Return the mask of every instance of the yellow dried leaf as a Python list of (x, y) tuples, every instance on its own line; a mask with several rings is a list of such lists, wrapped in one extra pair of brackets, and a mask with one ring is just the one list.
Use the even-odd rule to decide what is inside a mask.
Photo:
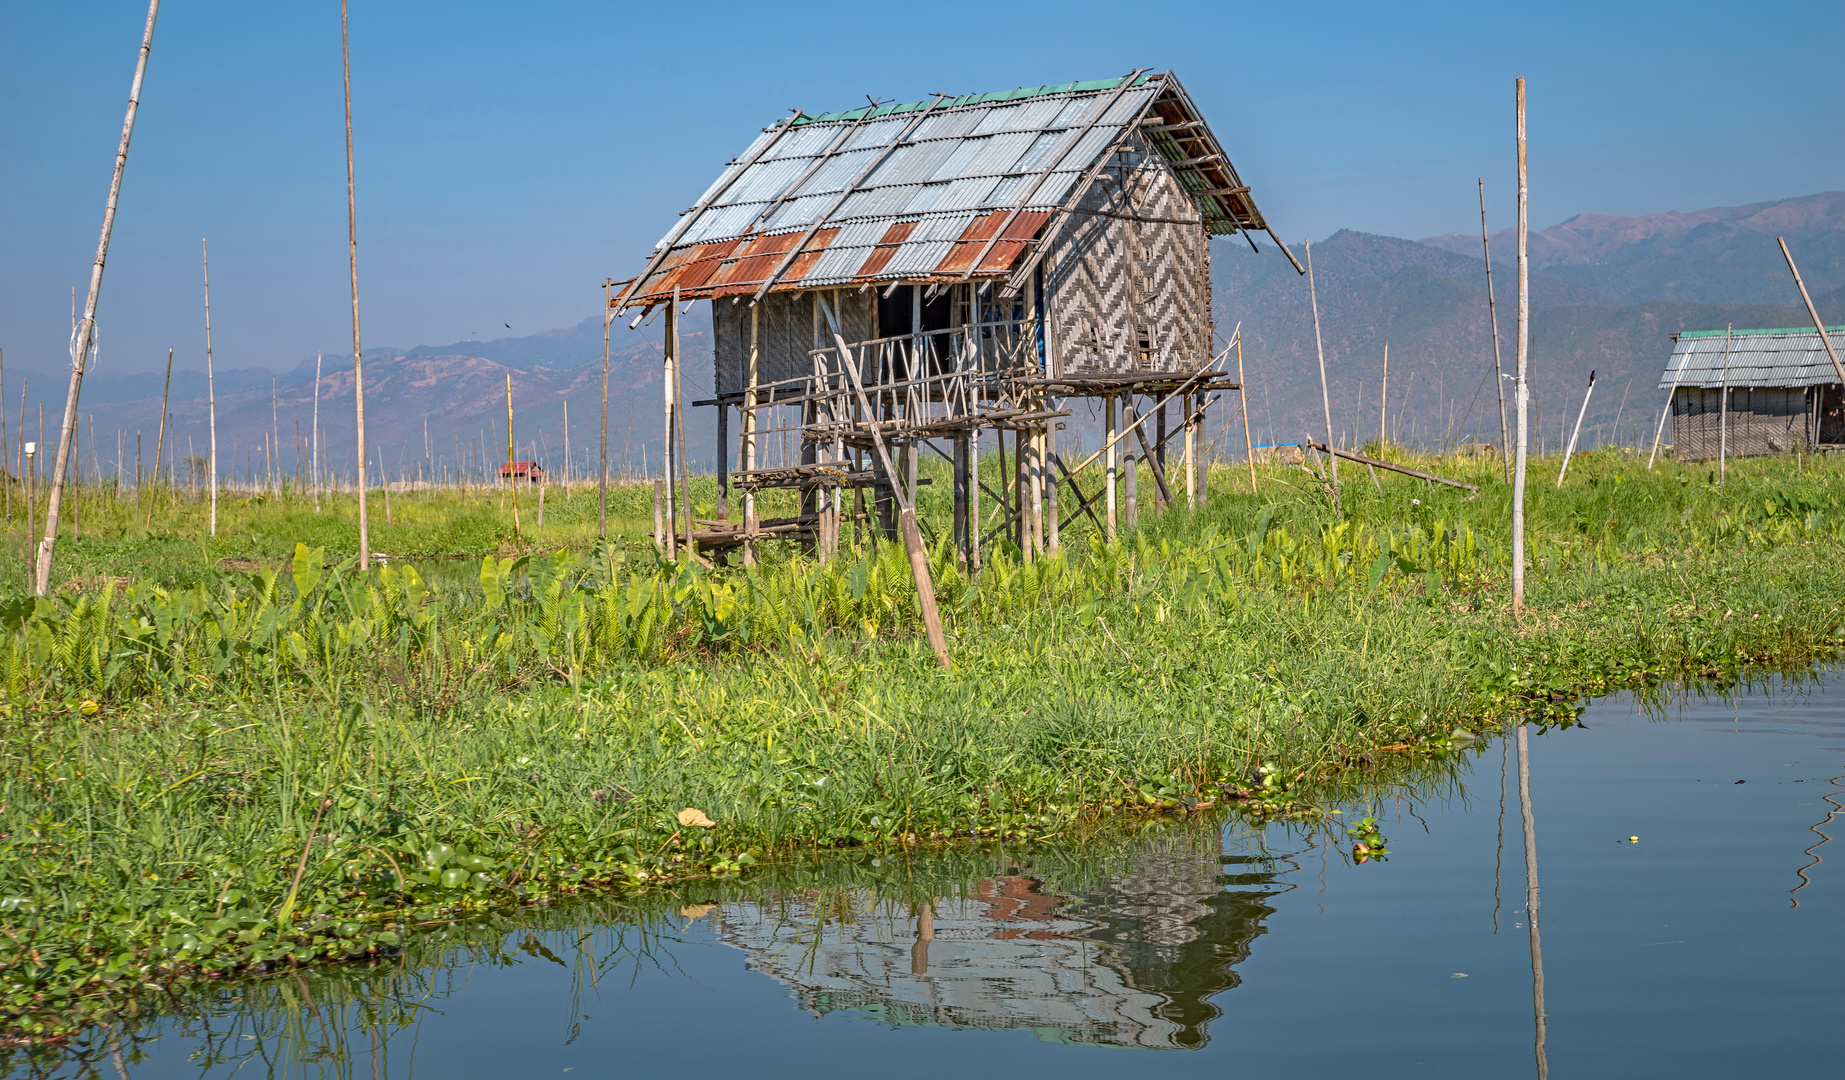
[(683, 906), (680, 910), (680, 915), (687, 920), (695, 920), (717, 909), (715, 905), (705, 904)]
[(717, 824), (697, 808), (687, 807), (678, 812), (677, 821), (682, 827), (713, 828)]

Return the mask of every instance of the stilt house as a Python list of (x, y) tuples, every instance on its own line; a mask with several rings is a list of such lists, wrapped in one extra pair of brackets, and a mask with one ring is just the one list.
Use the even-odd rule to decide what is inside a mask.
[[(731, 409), (738, 410), (735, 481), (744, 493), (744, 521), (673, 526), (701, 546), (718, 549), (768, 536), (799, 537), (828, 555), (845, 527), (888, 527), (895, 485), (914, 497), (917, 448), (942, 442), (955, 468), (954, 539), (961, 559), (979, 563), (982, 490), (1002, 504), (991, 530), (1031, 554), (1056, 548), (1058, 486), (1080, 470), (1057, 461), (1056, 435), (1070, 398), (1102, 398), (1109, 436), (1097, 500), (1063, 502), (1113, 533), (1120, 453), (1135, 445), (1156, 459), (1160, 501), (1172, 497), (1181, 480), (1165, 477), (1166, 440), (1182, 432), (1185, 497), (1196, 496), (1194, 431), (1212, 395), (1239, 385), (1218, 371), (1227, 347), (1212, 323), (1209, 239), (1268, 228), (1247, 187), (1177, 78), (1142, 70), (1122, 77), (789, 117), (766, 128), (663, 237), (641, 273), (610, 298), (611, 317), (638, 307), (637, 326), (658, 306), (666, 312), (668, 396), (677, 382), (676, 318), (690, 300), (712, 302), (717, 397), (697, 403), (719, 408), (719, 458), (728, 474)], [(752, 493), (767, 487), (799, 487), (805, 494), (800, 516), (771, 522), (755, 518)], [(982, 433), (997, 444), (1006, 475), (981, 481)], [(1148, 398), (1158, 417), (1122, 445), (1138, 396)], [(895, 477), (884, 475), (874, 435), (892, 447)], [(668, 448), (673, 440), (676, 402), (668, 404)]]
[[(1754, 456), (1845, 445), (1845, 403), (1841, 399), (1840, 377), (1815, 329), (1766, 329), (1689, 331), (1678, 334), (1658, 386), (1671, 390), (1672, 454), (1679, 461), (1715, 460), (1721, 450), (1728, 456)], [(1834, 350), (1845, 356), (1845, 327), (1827, 328)]]

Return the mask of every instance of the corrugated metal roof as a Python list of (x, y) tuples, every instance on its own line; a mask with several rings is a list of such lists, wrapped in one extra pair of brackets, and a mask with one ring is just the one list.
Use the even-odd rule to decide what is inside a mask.
[(963, 274), (1008, 214), (1017, 214), (974, 271), (981, 276), (1004, 274), (1034, 235), (1018, 231), (1029, 220), (1035, 233), (1068, 198), (1081, 175), (1137, 124), (1199, 202), (1208, 229), (1215, 234), (1265, 226), (1259, 213), (1185, 93), (1171, 74), (1069, 83), (790, 119), (764, 131), (656, 246), (654, 264), (616, 303), (656, 303), (678, 285), (685, 298), (753, 293), (772, 278), (777, 289), (807, 288), (878, 279), (940, 279)]
[[(1721, 388), (1726, 382), (1725, 370), (1727, 345), (1727, 385), (1734, 387), (1803, 387), (1836, 383), (1840, 380), (1815, 329), (1782, 328), (1726, 331), (1693, 331), (1679, 334), (1658, 385), (1669, 389), (1675, 384), (1688, 387)], [(1826, 327), (1834, 349), (1845, 359), (1845, 326)]]

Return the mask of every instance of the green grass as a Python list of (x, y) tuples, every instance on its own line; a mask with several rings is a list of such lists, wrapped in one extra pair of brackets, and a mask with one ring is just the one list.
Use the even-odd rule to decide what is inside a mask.
[[(1609, 451), (1577, 457), (1560, 492), (1553, 460), (1533, 464), (1527, 616), (1508, 614), (1506, 498), (1491, 460), (1420, 462), (1483, 483), (1480, 496), (1347, 468), (1341, 516), (1304, 472), (1270, 466), (1254, 496), (1241, 469), (1217, 468), (1207, 509), (1146, 517), (1113, 545), (1071, 528), (1061, 558), (1022, 563), (1000, 546), (979, 576), (961, 575), (942, 549), (932, 559), (955, 667), (944, 673), (919, 638), (913, 590), (899, 549), (862, 546), (822, 569), (783, 548), (751, 572), (659, 563), (635, 531), (651, 518), (651, 489), (624, 489), (621, 538), (594, 546), (594, 501), (579, 492), (537, 555), (510, 552), (488, 500), (394, 499), (400, 552), (476, 556), (430, 576), (411, 564), (359, 576), (339, 546), (345, 519), (266, 504), (224, 509), (219, 539), (200, 539), (196, 505), (176, 506), (165, 534), (96, 512), (94, 532), (61, 550), (78, 587), (51, 600), (6, 604), (0, 658), (6, 713), (0, 775), (0, 1008), (21, 1031), (58, 1032), (119, 1006), (136, 988), (214, 971), (362, 956), (404, 947), (419, 923), (540, 904), (587, 889), (731, 876), (790, 852), (829, 847), (923, 850), (956, 838), (1039, 844), (1105, 833), (1128, 812), (1168, 814), (1202, 801), (1309, 819), (1335, 799), (1371, 799), (1408, 760), (1442, 760), (1455, 726), (1479, 730), (1513, 714), (1566, 721), (1583, 692), (1835, 656), (1845, 634), (1845, 469), (1826, 459), (1739, 461), (1721, 488), (1706, 469), (1642, 463)], [(709, 815), (714, 829), (679, 824), (687, 806)], [(253, 573), (217, 570), (226, 557), (260, 565)]]

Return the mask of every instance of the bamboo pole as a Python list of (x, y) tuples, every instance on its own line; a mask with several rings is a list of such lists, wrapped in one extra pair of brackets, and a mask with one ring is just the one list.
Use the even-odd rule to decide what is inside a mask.
[(1488, 296), (1489, 322), (1494, 352), (1494, 374), (1502, 437), (1502, 467), (1510, 480), (1511, 456), (1510, 438), (1508, 427), (1503, 374), (1499, 337), (1497, 330), (1495, 298), (1491, 270), (1490, 249), (1488, 238), (1483, 183), (1483, 178), (1478, 178), (1478, 186), (1481, 211), (1483, 252)]
[(1845, 365), (1841, 364), (1827, 331), (1813, 303), (1784, 238), (1778, 237), (1777, 240), (1806, 307), (1820, 337), (1821, 342), (1840, 380), (1841, 386), (1845, 389)]
[(1730, 395), (1729, 376), (1733, 323), (1726, 326), (1725, 350), (1720, 395), (1720, 408), (1719, 419), (1720, 435), (1719, 458), (1719, 475), (1720, 485), (1727, 482), (1727, 408)]
[(321, 488), (320, 465), (320, 426), (318, 422), (318, 407), (321, 394), (322, 362), (322, 353), (317, 350), (316, 371), (311, 426), (310, 482), (313, 491), (314, 509), (317, 516), (321, 510), (320, 500)]
[[(1334, 444), (1334, 440), (1328, 383), (1325, 365), (1320, 320), (1317, 304), (1317, 290), (1311, 254), (1311, 243), (1308, 239), (1305, 243), (1306, 263), (1310, 288), (1310, 298), (1315, 334), (1316, 350), (1321, 385), (1326, 428), (1326, 442), (1329, 447)], [(1329, 476), (1335, 508), (1342, 512), (1338, 478), (1337, 456), (1329, 456)]]
[(1521, 77), (1516, 80), (1517, 234), (1518, 306), (1515, 402), (1517, 417), (1517, 440), (1512, 503), (1512, 607), (1515, 614), (1523, 611), (1524, 604), (1525, 496), (1528, 444), (1527, 408), (1529, 397), (1527, 377), (1529, 342), (1528, 221), (1528, 186), (1526, 144), (1525, 80)]
[(598, 519), (599, 537), (607, 537), (608, 477), (608, 403), (610, 326), (613, 319), (613, 310), (611, 303), (612, 280), (605, 279), (605, 298), (603, 315), (604, 335), (600, 418), (599, 514)]
[(208, 388), (208, 440), (210, 500), (210, 535), (215, 537), (217, 521), (218, 485), (218, 458), (215, 422), (215, 384), (210, 315), (208, 250), (206, 239), (202, 238), (202, 254), (204, 285), (204, 301)]
[(1564, 456), (1555, 486), (1560, 489), (1578, 438), (1583, 420), (1596, 380), (1596, 372), (1592, 369), (1590, 373), (1588, 383), (1578, 417), (1567, 444)]
[(1383, 451), (1387, 444), (1386, 426), (1387, 410), (1389, 344), (1386, 339), (1383, 346), (1383, 359), (1380, 389), (1380, 421), (1379, 452)]
[[(940, 667), (949, 668), (951, 663), (940, 620), (925, 548), (912, 501), (895, 481), (896, 475), (874, 412), (862, 386), (856, 362), (841, 333), (838, 317), (821, 293), (815, 292), (815, 301), (824, 313), (841, 361), (869, 428), (874, 448), (886, 476), (892, 479), (892, 496), (898, 502), (900, 525), (929, 642)], [(971, 531), (978, 532), (977, 523)]]
[(33, 593), (39, 596), (47, 595), (56, 539), (64, 473), (74, 443), (82, 381), (95, 336), (95, 315), (127, 158), (158, 13), (159, 0), (150, 0), (149, 8), (110, 185), (96, 256), (93, 264), (83, 319), (73, 334), (72, 369), (53, 482), (47, 505), (44, 537), (33, 560)]
[(359, 565), (362, 571), (370, 569), (370, 556), (367, 479), (367, 460), (359, 298), (356, 255), (356, 188), (354, 176), (348, 13), (348, 0), (341, 0), (342, 57), (344, 87), (349, 223), (349, 276), (351, 289), (355, 398)]
[[(0, 464), (3, 464), (7, 456), (6, 449), (10, 444), (6, 427), (6, 411), (4, 407), (5, 396), (4, 389), (4, 349), (0, 347)], [(12, 507), (11, 497), (14, 478), (12, 469), (0, 470), (0, 480), (3, 480), (4, 490), (5, 514), (6, 520), (10, 523)], [(118, 475), (119, 471), (119, 452), (118, 454)]]
[(70, 515), (72, 541), (78, 540), (80, 531), (79, 512), (81, 484), (80, 453), (80, 425), (72, 425), (72, 444)]
[[(33, 458), (37, 453), (41, 452), (37, 443), (22, 443), (23, 464), (26, 483), (26, 524), (27, 548), (30, 544), (30, 537), (36, 532), (36, 496), (33, 467)], [(27, 553), (27, 568), (30, 573), (34, 568), (31, 555)]]
[(508, 427), (506, 478), (511, 494), (511, 505), (516, 544), (522, 544), (522, 540), (518, 502), (518, 482), (515, 458), (513, 395), (511, 374), (507, 371), (505, 378)]
[(381, 489), (385, 512), (387, 526), (392, 525), (391, 497), (390, 486), (384, 452), (381, 446), (380, 453), (379, 474), (381, 482)]
[[(163, 387), (162, 407), (157, 439), (154, 467), (153, 490), (148, 491), (148, 503), (145, 528), (151, 528), (151, 522), (154, 506), (154, 500), (157, 496), (157, 486), (161, 455), (164, 445), (164, 432), (168, 415), (171, 375), (174, 351), (170, 347)], [(137, 488), (136, 494), (138, 502), (142, 495), (141, 491)]]
[(1670, 412), (1684, 372), (1691, 362), (1691, 350), (1687, 348), (1675, 373), (1672, 385), (1669, 390), (1668, 397), (1656, 426), (1655, 438), (1647, 466), (1648, 472), (1652, 471), (1661, 443), (1665, 421)]
[(1246, 385), (1243, 366), (1242, 346), (1240, 329), (1236, 336), (1238, 383), (1241, 405), (1242, 420), (1245, 434), (1246, 460), (1251, 481), (1251, 494), (1257, 494), (1257, 477), (1253, 453), (1253, 438), (1251, 433)]

